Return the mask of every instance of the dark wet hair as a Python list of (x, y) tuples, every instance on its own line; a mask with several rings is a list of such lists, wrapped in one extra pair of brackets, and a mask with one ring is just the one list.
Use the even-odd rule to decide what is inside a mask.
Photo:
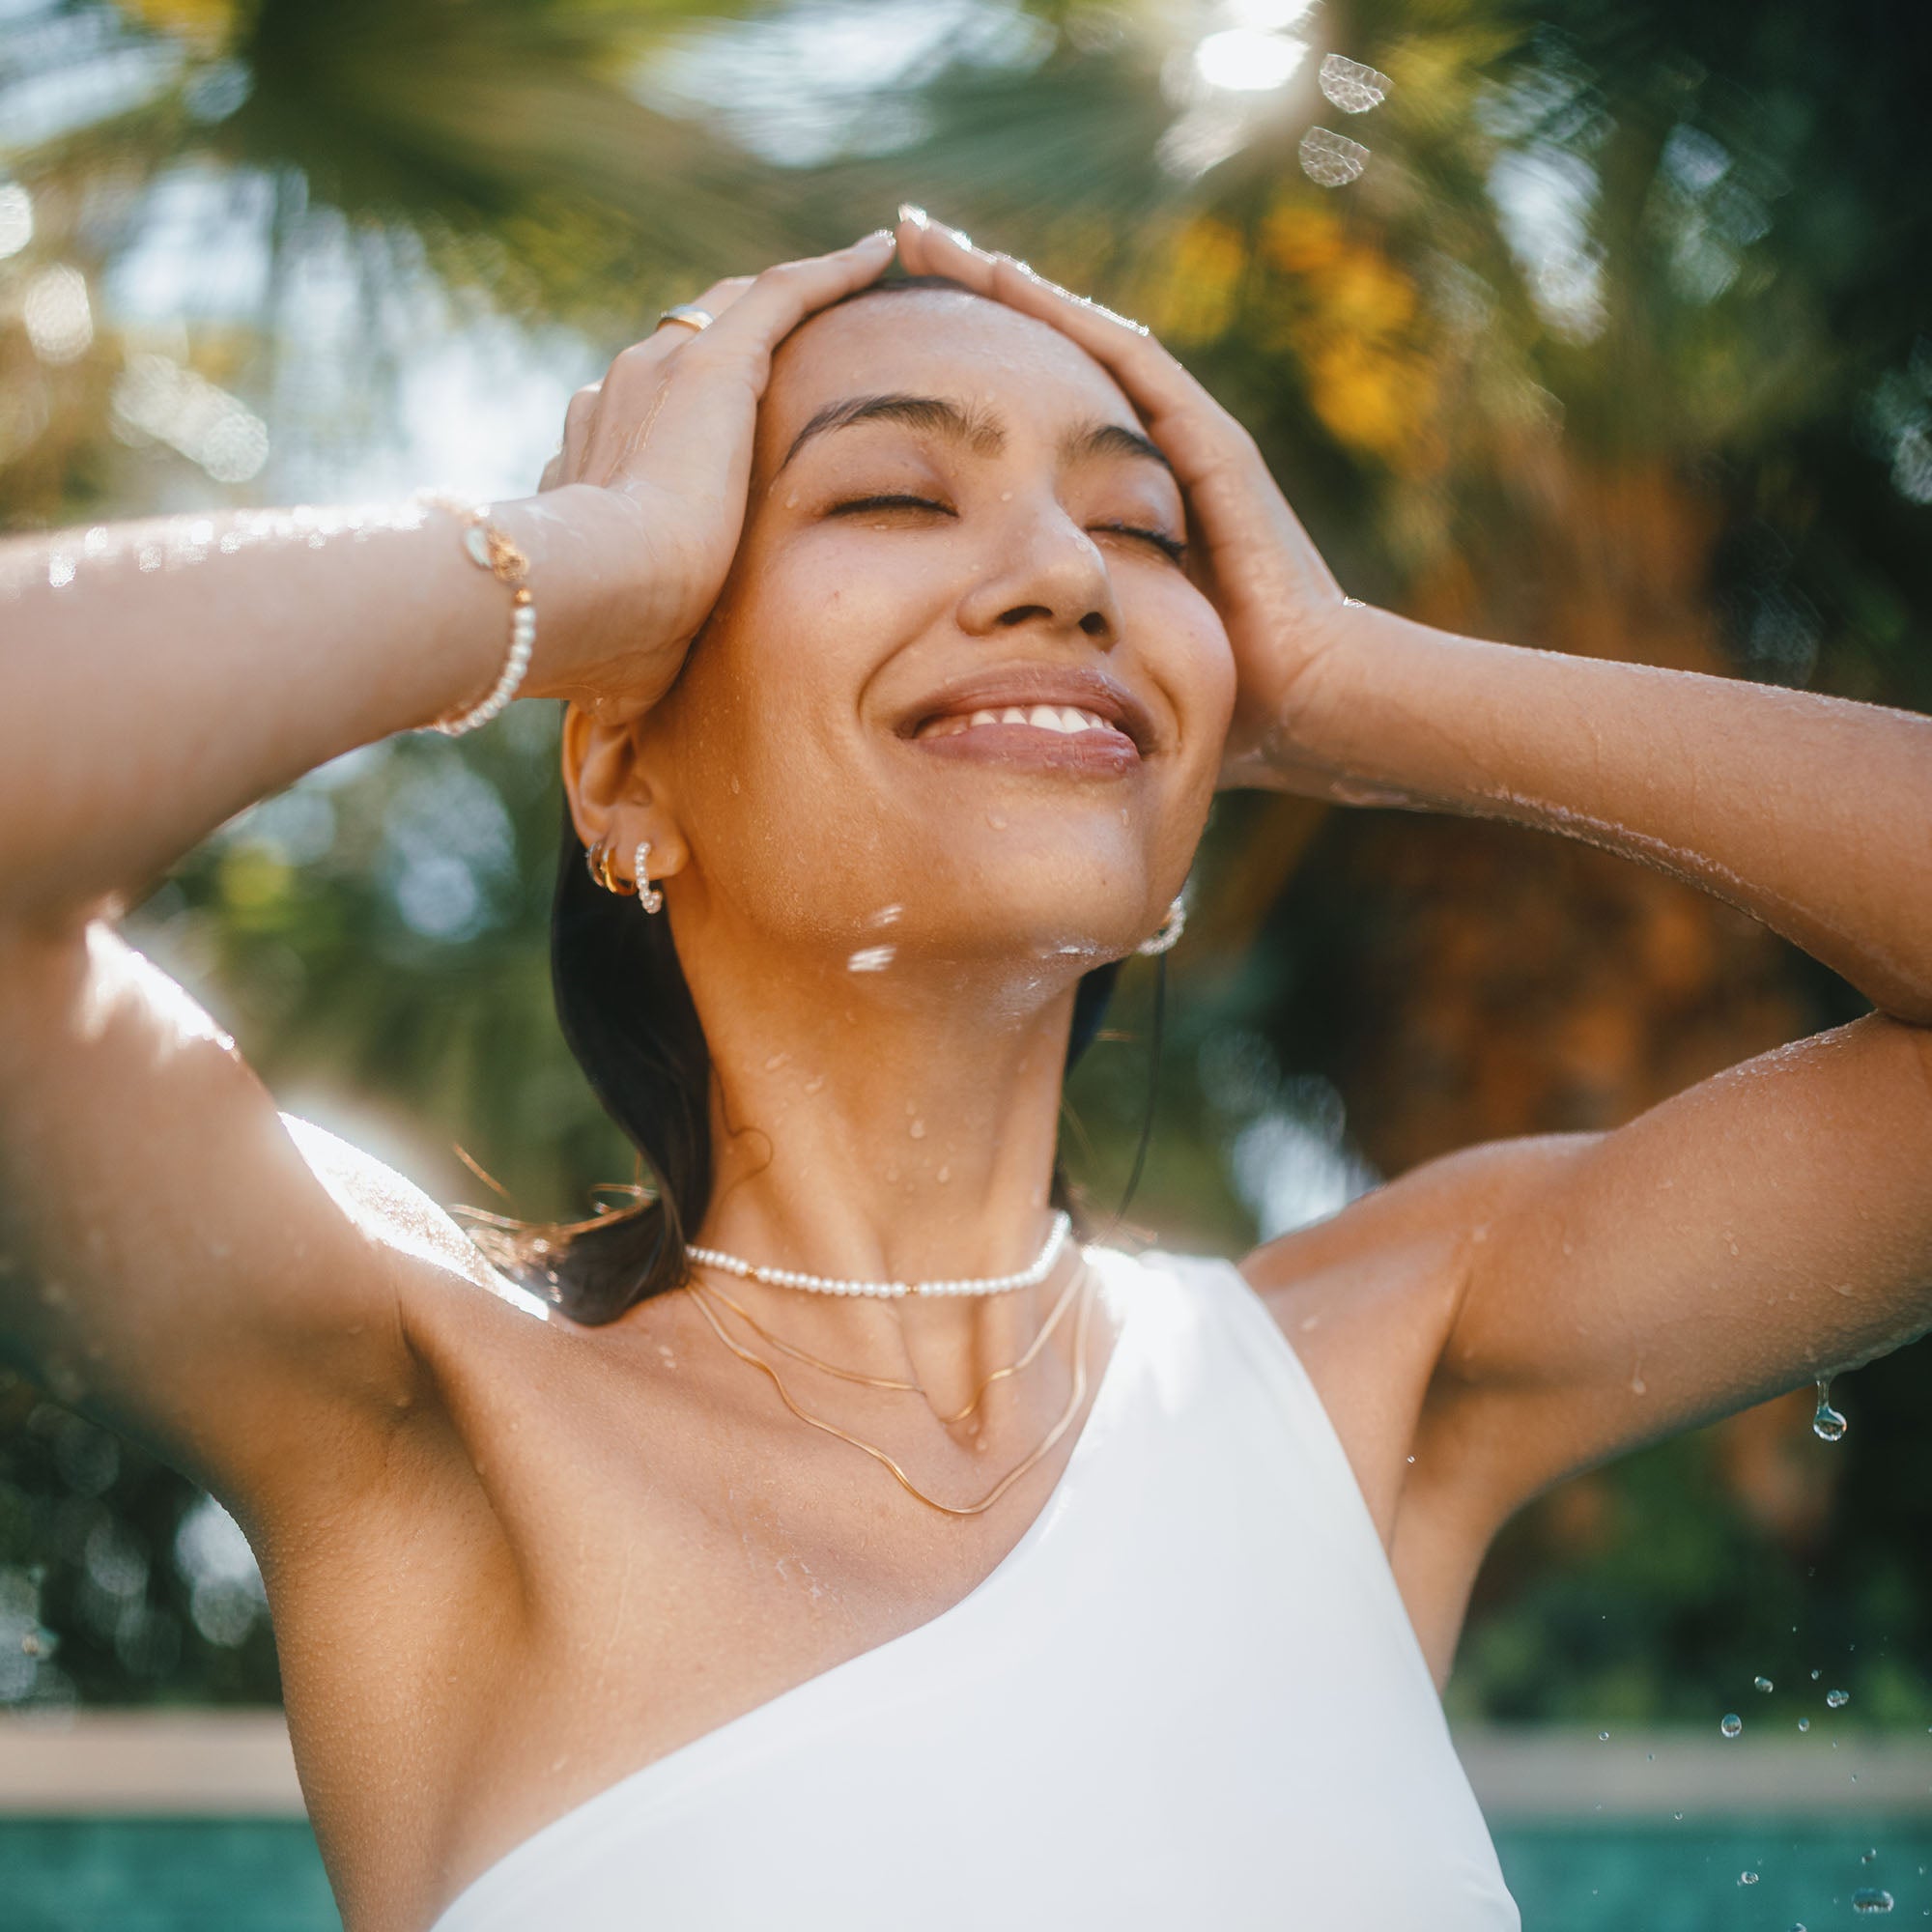
[[(582, 1323), (600, 1326), (639, 1302), (682, 1285), (689, 1270), (685, 1248), (709, 1205), (715, 1173), (710, 1122), (710, 1051), (673, 944), (670, 910), (646, 918), (632, 898), (608, 892), (592, 880), (565, 800), (552, 913), (551, 959), (554, 999), (562, 1033), (602, 1106), (638, 1151), (634, 1205), (575, 1223), (535, 1224), (464, 1208), (473, 1239), (496, 1265)], [(1066, 1061), (1069, 1070), (1096, 1036), (1120, 968), (1116, 961), (1088, 972), (1077, 988)], [(860, 290), (846, 301), (920, 288), (963, 289), (945, 277), (907, 277)], [(1079, 1216), (1064, 1173), (1056, 1163), (1052, 1198)]]

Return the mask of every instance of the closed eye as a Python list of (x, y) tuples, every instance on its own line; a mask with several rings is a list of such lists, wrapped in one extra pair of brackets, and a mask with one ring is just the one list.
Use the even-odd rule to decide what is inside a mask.
[(1187, 544), (1156, 529), (1121, 524), (1109, 524), (1094, 526), (1094, 528), (1143, 540), (1158, 550), (1177, 565), (1184, 564), (1187, 553)]
[(883, 494), (834, 503), (829, 513), (833, 515), (848, 515), (893, 509), (914, 508), (933, 511), (951, 516), (955, 514), (950, 506), (932, 499), (923, 498), (911, 494)]

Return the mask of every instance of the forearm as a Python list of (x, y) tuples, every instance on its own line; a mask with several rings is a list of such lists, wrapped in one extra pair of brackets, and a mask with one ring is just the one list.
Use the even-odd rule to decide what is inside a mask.
[(1834, 969), (1894, 1018), (1932, 1024), (1932, 721), (1911, 713), (1730, 679), (1455, 638), (1381, 611), (1353, 609), (1332, 647), (1306, 673), (1272, 763), (1277, 783), (1355, 803), (1382, 803), (1489, 816), (1569, 835), (1674, 872), (1739, 905)]
[[(459, 523), (443, 511), (388, 510), (347, 527), (348, 512), (241, 513), (64, 531), (0, 546), (0, 635), (4, 635), (5, 704), (0, 709), (0, 925), (62, 925), (110, 897), (132, 901), (184, 853), (237, 811), (347, 750), (459, 711), (491, 689), (508, 649), (510, 593), (464, 554)], [(624, 508), (597, 490), (574, 489), (495, 507), (491, 513), (526, 552), (538, 620), (536, 650), (521, 695), (546, 696), (568, 682), (573, 668), (612, 650), (638, 596)]]

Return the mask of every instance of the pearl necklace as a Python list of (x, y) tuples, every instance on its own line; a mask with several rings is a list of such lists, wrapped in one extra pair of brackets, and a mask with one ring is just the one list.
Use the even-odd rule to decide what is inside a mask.
[(1065, 1211), (1058, 1211), (1039, 1254), (1029, 1267), (1009, 1275), (920, 1282), (872, 1282), (826, 1277), (753, 1264), (724, 1252), (696, 1245), (687, 1245), (686, 1254), (695, 1263), (765, 1285), (831, 1294), (881, 1296), (993, 1293), (1038, 1286), (1052, 1270), (1070, 1231), (1070, 1219)]

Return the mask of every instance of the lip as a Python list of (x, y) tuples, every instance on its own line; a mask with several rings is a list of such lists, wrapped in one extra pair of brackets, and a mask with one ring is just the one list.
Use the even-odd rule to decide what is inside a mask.
[[(951, 755), (974, 755), (980, 750), (1003, 757), (1024, 748), (1100, 756), (1109, 765), (1134, 764), (1153, 748), (1157, 735), (1150, 709), (1120, 680), (1098, 667), (1058, 667), (1035, 664), (989, 668), (950, 681), (903, 714), (896, 727), (899, 737)], [(1035, 704), (1062, 705), (1092, 712), (1113, 728), (1107, 733), (1091, 732), (1061, 738), (1027, 725), (990, 724), (949, 736), (919, 738), (922, 728), (939, 717)]]

